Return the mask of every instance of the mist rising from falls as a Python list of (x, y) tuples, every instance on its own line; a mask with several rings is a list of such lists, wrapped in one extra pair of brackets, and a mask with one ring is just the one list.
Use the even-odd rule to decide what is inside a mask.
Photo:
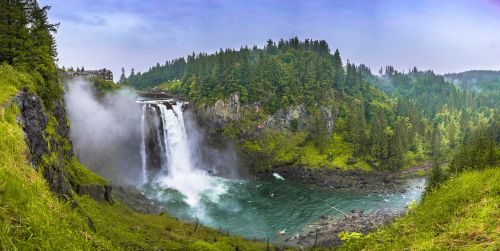
[(96, 96), (91, 84), (87, 81), (79, 79), (66, 83), (65, 102), (71, 124), (70, 131), (70, 137), (73, 143), (73, 151), (80, 162), (93, 171), (115, 184), (138, 185), (142, 182), (140, 149), (141, 133), (141, 106), (136, 104), (137, 96), (134, 91), (127, 89), (122, 89), (111, 94)]

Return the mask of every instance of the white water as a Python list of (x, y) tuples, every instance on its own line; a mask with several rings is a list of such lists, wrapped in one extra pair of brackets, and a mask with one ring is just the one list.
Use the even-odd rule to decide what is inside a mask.
[(145, 124), (145, 115), (148, 104), (144, 104), (142, 108), (141, 123), (141, 141), (140, 150), (142, 169), (142, 181), (144, 185), (147, 181), (147, 174), (146, 159), (147, 159), (145, 143), (145, 129), (146, 131)]
[(185, 202), (193, 208), (197, 207), (203, 193), (209, 192), (213, 195), (224, 193), (224, 188), (219, 184), (215, 178), (207, 175), (204, 171), (197, 169), (192, 165), (189, 146), (188, 145), (182, 110), (182, 104), (173, 105), (173, 109), (169, 109), (163, 104), (160, 103), (156, 105), (159, 107), (163, 126), (164, 134), (165, 155), (167, 159), (167, 168), (168, 174), (160, 173), (155, 182), (162, 187), (175, 189), (181, 193), (184, 197)]
[[(162, 140), (159, 127), (162, 122), (159, 120), (160, 116), (158, 116), (157, 110), (152, 106), (150, 106), (150, 108), (153, 114), (154, 124), (154, 125), (158, 127), (158, 128), (156, 131), (155, 129), (156, 133), (157, 142), (161, 143), (159, 145), (159, 146), (162, 153), (165, 153), (165, 150), (163, 144), (161, 144)], [(160, 155), (162, 166), (160, 167), (162, 170), (167, 168), (167, 166), (164, 166), (166, 162), (166, 158), (165, 155), (162, 154)]]

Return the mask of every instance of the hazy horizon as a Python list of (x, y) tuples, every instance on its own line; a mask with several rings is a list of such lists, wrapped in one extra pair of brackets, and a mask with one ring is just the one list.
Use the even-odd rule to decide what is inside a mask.
[(432, 70), (440, 74), (473, 70), (500, 70), (500, 32), (500, 1), (493, 0), (475, 1), (424, 1), (417, 3), (410, 1), (306, 1), (168, 1), (118, 1), (114, 0), (98, 1), (70, 1), (42, 0), (39, 4), (52, 6), (49, 16), (50, 22), (61, 22), (57, 36), (59, 66), (83, 66), (87, 69), (109, 68), (113, 71), (115, 80), (119, 79), (121, 67), (125, 67), (127, 77), (131, 68), (143, 72), (153, 65), (198, 52), (212, 53), (222, 48), (238, 49), (245, 45), (262, 47), (268, 38), (276, 41), (296, 36), (302, 39), (326, 40), (332, 50), (339, 49), (344, 63), (348, 60), (357, 64), (366, 64), (376, 73), (381, 66), (392, 65), (400, 71), (406, 71), (414, 66), (422, 70)]

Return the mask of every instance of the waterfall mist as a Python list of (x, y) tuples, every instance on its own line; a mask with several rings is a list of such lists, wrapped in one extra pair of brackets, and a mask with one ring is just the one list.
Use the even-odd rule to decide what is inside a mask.
[(245, 177), (249, 174), (240, 162), (233, 143), (229, 141), (222, 145), (217, 147), (213, 147), (208, 144), (208, 140), (207, 133), (203, 125), (198, 124), (194, 113), (188, 108), (184, 113), (186, 131), (189, 138), (189, 146), (194, 156), (193, 161), (195, 165), (209, 172), (209, 173), (227, 178), (234, 179)]
[(141, 170), (141, 159), (139, 151), (140, 146), (141, 108), (136, 102), (137, 96), (132, 90), (123, 89), (98, 99), (94, 94), (90, 83), (85, 80), (75, 80), (68, 83), (65, 98), (66, 107), (71, 121), (71, 128), (70, 135), (77, 158), (88, 168), (116, 184), (139, 184), (137, 177), (142, 177)]

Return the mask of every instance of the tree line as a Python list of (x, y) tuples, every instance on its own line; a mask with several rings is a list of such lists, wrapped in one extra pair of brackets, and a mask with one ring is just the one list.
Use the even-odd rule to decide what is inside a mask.
[(265, 114), (271, 114), (294, 105), (305, 105), (311, 117), (308, 140), (315, 142), (321, 153), (327, 146), (331, 136), (325, 133), (323, 115), (320, 111), (320, 107), (331, 107), (336, 117), (335, 133), (344, 135), (343, 139), (351, 145), (353, 157), (366, 160), (379, 168), (396, 169), (431, 158), (448, 158), (478, 125), (480, 121), (490, 125), (495, 118), (496, 109), (478, 101), (478, 96), (473, 93), (458, 89), (452, 84), (445, 81), (444, 77), (429, 71), (419, 71), (414, 68), (405, 73), (388, 66), (377, 75), (372, 74), (369, 67), (342, 61), (339, 50), (331, 51), (329, 45), (323, 40), (300, 40), (296, 38), (275, 42), (271, 40), (262, 48), (244, 46), (237, 50), (230, 49), (220, 50), (212, 54), (201, 53), (170, 61), (163, 65), (158, 64), (145, 73), (131, 74), (125, 82), (137, 88), (153, 88), (162, 83), (169, 91), (181, 94), (198, 103), (212, 104), (220, 99), (224, 100), (234, 93), (238, 93), (243, 104), (263, 106)]

